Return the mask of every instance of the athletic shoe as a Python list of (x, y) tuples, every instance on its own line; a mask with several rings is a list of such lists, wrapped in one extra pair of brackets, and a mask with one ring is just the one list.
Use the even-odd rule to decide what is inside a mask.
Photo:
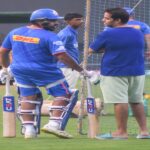
[(107, 133), (105, 134), (101, 134), (96, 136), (95, 138), (101, 140), (110, 140), (108, 139), (115, 140), (123, 140), (128, 139), (128, 137), (116, 136), (112, 136), (112, 134), (111, 133)]
[(150, 139), (150, 135), (143, 135), (139, 134), (139, 136), (138, 134), (136, 138), (139, 139)]
[(46, 133), (52, 134), (58, 137), (63, 138), (73, 138), (73, 136), (68, 133), (67, 132), (62, 130), (58, 130), (58, 129), (53, 127), (48, 124), (45, 124), (47, 125), (43, 125), (45, 126), (40, 130)]
[(27, 139), (36, 138), (37, 136), (36, 132), (34, 128), (26, 128), (24, 135), (24, 138)]

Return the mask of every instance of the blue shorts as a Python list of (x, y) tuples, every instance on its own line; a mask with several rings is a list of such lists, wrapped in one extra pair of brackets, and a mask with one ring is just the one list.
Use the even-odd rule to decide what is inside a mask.
[(18, 87), (19, 87), (19, 91), (21, 96), (30, 96), (35, 95), (38, 93), (40, 93), (40, 91), (39, 87), (45, 87), (47, 91), (47, 94), (51, 95), (55, 97), (60, 96), (65, 96), (71, 93), (69, 89), (69, 86), (64, 77), (60, 69), (54, 70), (53, 72), (53, 69), (43, 70), (39, 70), (32, 68), (34, 69), (30, 70), (25, 68), (11, 68), (11, 70), (13, 74)]
[[(71, 92), (69, 89), (69, 86), (67, 82), (65, 81), (64, 81), (60, 83), (55, 86), (48, 88), (46, 88), (47, 94), (50, 95), (55, 96), (53, 97), (66, 96), (71, 94)], [(40, 89), (37, 87), (28, 87), (30, 88), (24, 87), (19, 87), (19, 91), (21, 96), (30, 96), (35, 95), (39, 93), (40, 93)]]
[(59, 80), (65, 79), (64, 78), (64, 76), (61, 70), (60, 69), (56, 71), (52, 71), (54, 70), (49, 68), (46, 70), (38, 70), (34, 68), (32, 69), (34, 70), (31, 70), (23, 68), (11, 68), (12, 73), (16, 81), (16, 83), (24, 85), (34, 86), (38, 86), (38, 87), (42, 86), (42, 87), (47, 85), (58, 81)]

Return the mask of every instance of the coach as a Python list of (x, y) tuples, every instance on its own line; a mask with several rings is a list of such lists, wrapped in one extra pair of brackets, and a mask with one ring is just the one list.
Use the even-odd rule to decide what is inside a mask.
[(124, 9), (120, 8), (114, 8), (110, 9), (105, 9), (104, 16), (102, 20), (105, 26), (112, 27), (110, 30), (104, 31), (98, 35), (94, 42), (90, 46), (89, 53), (96, 52), (100, 52), (104, 50), (104, 54), (101, 63), (101, 73), (102, 75), (101, 80), (101, 84), (100, 84), (103, 95), (104, 101), (106, 103), (110, 103), (114, 104), (114, 108), (117, 126), (117, 130), (114, 132), (96, 136), (97, 139), (127, 139), (128, 137), (127, 129), (128, 111), (128, 103), (130, 103), (136, 119), (138, 123), (139, 127), (139, 133), (137, 136), (138, 139), (150, 138), (146, 124), (146, 118), (144, 112), (144, 108), (142, 102), (145, 76), (144, 69), (144, 39), (143, 34), (139, 31), (126, 25), (129, 19), (129, 15)]

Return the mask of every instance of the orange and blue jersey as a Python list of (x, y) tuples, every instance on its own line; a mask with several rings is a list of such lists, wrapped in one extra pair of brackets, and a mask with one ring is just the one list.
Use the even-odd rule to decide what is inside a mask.
[[(128, 24), (129, 26), (139, 30), (145, 35), (148, 34), (150, 34), (150, 26), (149, 26), (145, 23), (140, 21), (134, 20), (130, 20), (127, 22), (127, 26)], [(107, 29), (111, 29), (111, 27), (107, 27), (107, 25), (104, 29), (104, 31), (109, 30)]]
[(150, 34), (150, 27), (145, 23), (140, 21), (134, 20), (129, 20), (127, 24), (132, 27), (139, 30), (145, 35), (146, 34)]
[[(23, 84), (32, 85), (36, 80), (37, 86), (41, 86), (49, 84), (54, 82), (58, 80), (64, 79), (64, 76), (61, 71), (57, 66), (57, 60), (55, 56), (55, 55), (59, 53), (66, 52), (66, 51), (62, 42), (57, 35), (57, 34), (53, 33), (53, 32), (42, 29), (32, 29), (28, 27), (24, 26), (17, 29), (12, 30), (6, 37), (3, 43), (2, 42), (2, 47), (3, 47), (9, 50), (12, 50), (12, 54), (13, 60), (11, 66), (10, 65), (13, 74), (19, 84)], [(33, 82), (28, 83), (27, 81), (21, 79), (24, 77), (25, 78), (29, 77)]]

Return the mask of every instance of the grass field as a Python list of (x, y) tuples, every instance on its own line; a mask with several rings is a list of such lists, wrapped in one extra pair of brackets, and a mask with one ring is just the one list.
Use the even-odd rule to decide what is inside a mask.
[[(14, 150), (18, 149), (25, 150), (98, 150), (102, 149), (105, 150), (121, 150), (149, 150), (150, 148), (150, 140), (139, 140), (135, 138), (137, 133), (138, 133), (138, 127), (134, 118), (135, 117), (129, 117), (128, 125), (129, 139), (127, 140), (96, 140), (88, 139), (86, 135), (78, 135), (77, 130), (77, 118), (71, 118), (69, 122), (66, 130), (71, 133), (75, 137), (72, 139), (60, 139), (52, 135), (50, 135), (43, 133), (40, 134), (37, 139), (35, 139), (25, 140), (21, 134), (20, 133), (20, 122), (17, 121), (17, 134), (16, 138), (6, 138), (2, 137), (2, 109), (0, 109), (0, 116), (1, 114), (0, 121), (0, 146), (2, 150)], [(115, 120), (113, 114), (113, 109), (111, 105), (107, 107), (106, 111), (110, 114), (105, 116), (100, 116), (100, 132), (102, 133), (109, 132), (115, 130)], [(146, 93), (150, 91), (150, 86), (149, 78), (147, 78), (145, 89)], [(0, 86), (0, 96), (1, 100), (4, 93), (4, 86)], [(42, 125), (48, 122), (48, 116), (43, 116), (42, 119)], [(93, 91), (94, 91), (96, 96), (102, 95), (97, 92), (98, 90), (99, 92), (99, 87), (95, 87)], [(87, 118), (85, 118), (84, 121), (84, 130), (86, 133), (87, 129)], [(147, 116), (148, 126), (150, 129), (150, 116)], [(12, 93), (16, 96), (14, 87), (12, 87)], [(149, 103), (149, 108), (150, 108), (150, 104)], [(149, 115), (150, 113), (150, 109), (149, 110)], [(46, 97), (44, 93), (45, 99)]]

